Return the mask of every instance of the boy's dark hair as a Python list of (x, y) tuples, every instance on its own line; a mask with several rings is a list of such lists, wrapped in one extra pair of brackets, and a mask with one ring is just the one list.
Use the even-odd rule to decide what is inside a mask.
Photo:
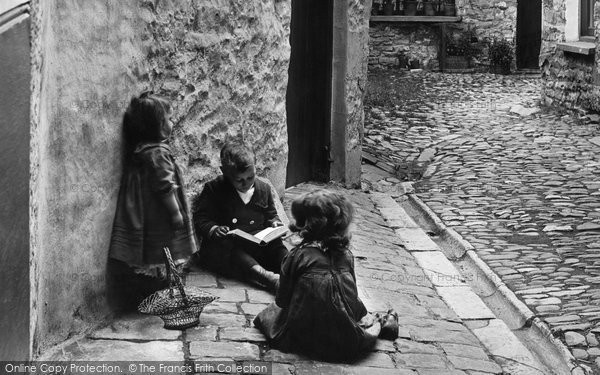
[(339, 250), (347, 247), (351, 236), (348, 231), (348, 227), (352, 221), (354, 209), (351, 203), (342, 195), (338, 193), (325, 190), (318, 190), (306, 194), (294, 200), (291, 207), (291, 211), (295, 221), (290, 227), (291, 231), (298, 232), (303, 239), (303, 242), (320, 241), (326, 249), (335, 250)]
[(170, 103), (165, 99), (155, 95), (150, 92), (144, 92), (138, 97), (133, 97), (123, 117), (123, 126), (126, 142), (130, 148), (134, 148), (139, 142), (159, 142), (165, 139), (169, 136), (167, 128), (168, 120), (167, 116), (171, 110)]
[(220, 158), (222, 167), (234, 170), (238, 172), (243, 172), (256, 163), (255, 155), (252, 149), (244, 143), (238, 142), (227, 142), (220, 151)]

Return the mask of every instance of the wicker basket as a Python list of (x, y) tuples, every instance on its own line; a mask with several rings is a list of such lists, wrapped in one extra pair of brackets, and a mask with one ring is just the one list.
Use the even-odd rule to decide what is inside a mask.
[(184, 329), (199, 325), (199, 317), (204, 307), (218, 298), (197, 287), (184, 287), (180, 276), (173, 262), (169, 249), (165, 246), (164, 250), (166, 259), (165, 263), (169, 282), (169, 288), (158, 291), (154, 293), (142, 301), (137, 310), (143, 314), (156, 315), (162, 318), (164, 322), (164, 328), (169, 329)]

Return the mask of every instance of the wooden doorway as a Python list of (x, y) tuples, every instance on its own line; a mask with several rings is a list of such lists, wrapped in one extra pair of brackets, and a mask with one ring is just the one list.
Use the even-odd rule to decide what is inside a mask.
[(286, 100), (288, 139), (289, 150), (286, 182), (286, 186), (292, 186), (305, 181), (329, 181), (329, 157), (331, 118), (333, 15), (333, 0), (292, 0), (292, 11), (290, 41), (291, 51), (288, 84)]
[(30, 143), (30, 25), (29, 6), (18, 0), (12, 0), (0, 5), (0, 114), (0, 190), (3, 194), (0, 204), (0, 284), (3, 288), (0, 292), (0, 331), (2, 335), (0, 342), (0, 361), (21, 361), (30, 359), (30, 314), (29, 249), (29, 184), (30, 172), (29, 159)]
[(542, 18), (542, 0), (518, 0), (517, 13), (517, 30), (516, 53), (516, 61), (518, 69), (539, 69), (539, 58), (541, 42)]

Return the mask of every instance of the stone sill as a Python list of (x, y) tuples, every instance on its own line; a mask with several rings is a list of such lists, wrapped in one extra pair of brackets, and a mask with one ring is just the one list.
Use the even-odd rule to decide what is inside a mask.
[(404, 22), (408, 23), (410, 22), (414, 23), (418, 22), (423, 23), (451, 23), (460, 22), (463, 18), (460, 16), (397, 16), (371, 16), (369, 21), (386, 22)]
[(575, 42), (570, 42), (558, 43), (557, 46), (558, 49), (563, 51), (568, 52), (585, 55), (590, 55), (594, 54), (596, 47), (594, 43), (581, 41), (573, 41)]

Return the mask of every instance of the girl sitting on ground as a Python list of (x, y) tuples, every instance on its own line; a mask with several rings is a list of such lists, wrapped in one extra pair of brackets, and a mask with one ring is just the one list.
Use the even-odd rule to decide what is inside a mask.
[[(372, 318), (358, 296), (354, 268), (354, 257), (348, 248), (350, 239), (349, 226), (353, 217), (353, 208), (350, 202), (340, 194), (324, 190), (318, 190), (296, 199), (292, 204), (291, 210), (295, 223), (289, 226), (302, 237), (302, 242), (287, 255), (281, 267), (280, 286), (276, 296), (276, 303), (269, 306), (255, 318), (254, 323), (266, 336), (272, 347), (285, 352), (298, 352), (320, 360), (348, 362), (355, 360), (360, 354), (372, 348), (381, 332), (381, 322), (375, 321), (367, 330), (365, 322)], [(397, 338), (397, 320), (392, 328)]]

